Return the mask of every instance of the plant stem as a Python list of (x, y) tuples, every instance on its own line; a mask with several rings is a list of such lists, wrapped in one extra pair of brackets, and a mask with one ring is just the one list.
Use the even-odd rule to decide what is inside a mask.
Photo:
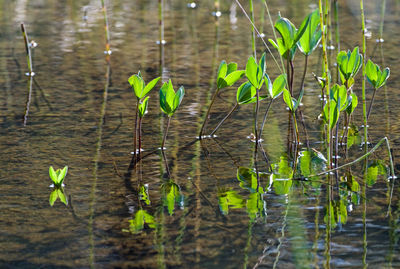
[(220, 89), (218, 87), (212, 97), (211, 102), (209, 106), (205, 116), (204, 121), (200, 130), (199, 137), (199, 139), (203, 139), (202, 138), (204, 131), (209, 115), (212, 106)]
[(293, 89), (294, 73), (294, 68), (293, 61), (291, 60), (289, 61), (290, 67), (290, 71), (291, 69), (290, 76), (291, 76), (290, 81), (290, 91), (293, 98)]
[(367, 151), (368, 131), (367, 121), (366, 102), (365, 82), (366, 78), (365, 62), (366, 52), (366, 45), (365, 30), (366, 32), (365, 25), (365, 21), (363, 4), (363, 0), (360, 0), (361, 19), (362, 23), (362, 41), (363, 45), (362, 50), (363, 57), (362, 66), (362, 73), (363, 77), (362, 82), (362, 99), (363, 111), (364, 131), (364, 135), (365, 151)]
[(305, 58), (304, 69), (301, 83), (300, 92), (303, 90), (304, 86), (305, 78), (307, 70), (308, 60), (308, 55), (305, 55)]
[(137, 153), (137, 144), (138, 132), (137, 128), (138, 124), (138, 108), (140, 100), (138, 98), (137, 101), (135, 116), (135, 129), (134, 133), (135, 131), (134, 138), (134, 161), (136, 161)]
[(281, 72), (282, 74), (283, 72), (283, 71), (277, 61), (274, 55), (271, 51), (269, 47), (265, 41), (261, 34), (258, 30), (256, 26), (252, 22), (250, 18), (243, 7), (238, 0), (235, 0), (235, 1), (242, 11), (245, 16), (252, 25), (253, 26), (255, 31), (257, 34), (257, 35), (262, 41), (264, 45), (274, 61), (277, 66)]
[[(324, 70), (326, 75), (326, 79), (325, 88), (326, 89), (328, 93), (327, 95), (328, 115), (330, 115), (330, 96), (329, 92), (330, 88), (330, 84), (329, 71), (327, 53), (327, 48), (325, 32), (324, 20), (322, 4), (322, 0), (319, 0), (319, 3), (320, 25), (322, 33), (321, 38), (321, 42), (323, 50), (324, 66)], [(328, 166), (330, 169), (331, 165), (331, 135), (330, 120), (328, 117), (327, 130), (327, 145), (328, 143), (327, 154)]]
[(171, 116), (168, 116), (167, 126), (165, 131), (162, 143), (161, 150), (164, 151), (164, 148), (166, 139), (170, 124)]
[(268, 114), (270, 107), (274, 100), (273, 98), (272, 98), (269, 104), (268, 105), (268, 106), (264, 115), (263, 121), (260, 129), (259, 136), (260, 138), (262, 135), (262, 134), (264, 127)]
[(104, 19), (106, 38), (106, 49), (105, 53), (110, 54), (111, 50), (110, 49), (110, 39), (109, 26), (108, 22), (107, 11), (106, 7), (104, 3), (104, 0), (101, 0), (102, 9), (103, 13)]
[(27, 57), (27, 61), (29, 70), (29, 76), (33, 76), (34, 75), (33, 71), (32, 62), (31, 50), (30, 48), (28, 35), (26, 31), (23, 22), (21, 25), (21, 29), (25, 43), (26, 53)]
[(141, 134), (142, 122), (142, 118), (139, 118), (139, 122), (138, 137), (139, 138), (138, 141), (138, 159), (141, 159)]
[(378, 89), (374, 88), (373, 97), (372, 95), (371, 103), (370, 103), (367, 115), (367, 119), (368, 121), (371, 112), (375, 96), (377, 90)]
[(224, 121), (228, 119), (234, 111), (238, 108), (239, 104), (237, 102), (235, 105), (228, 113), (220, 122), (216, 127), (210, 134), (211, 138), (220, 127), (224, 122)]
[(258, 120), (259, 102), (259, 89), (257, 89), (256, 92), (256, 99), (255, 116), (254, 129), (256, 142), (255, 145), (255, 158), (256, 160), (258, 145), (259, 140), (258, 133), (258, 123), (257, 125)]

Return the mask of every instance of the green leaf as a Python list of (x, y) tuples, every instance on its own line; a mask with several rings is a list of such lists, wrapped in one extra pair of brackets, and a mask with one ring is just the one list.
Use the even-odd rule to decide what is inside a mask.
[(134, 90), (135, 96), (136, 94), (137, 99), (141, 99), (143, 97), (142, 94), (145, 85), (144, 81), (141, 76), (139, 71), (139, 74), (137, 75), (132, 75), (128, 80), (128, 81)]
[(144, 88), (140, 98), (141, 99), (149, 93), (154, 87), (160, 79), (160, 77), (158, 77), (154, 79), (147, 84)]
[(60, 172), (58, 175), (57, 182), (58, 185), (61, 185), (62, 184), (64, 179), (66, 175), (68, 170), (68, 166), (65, 166)]
[(299, 40), (298, 46), (302, 53), (306, 55), (310, 55), (315, 49), (320, 41), (322, 36), (322, 34), (320, 26), (320, 19), (319, 12), (320, 11), (316, 10), (312, 12), (311, 12), (303, 22), (308, 18), (309, 20), (307, 27), (305, 29), (304, 33)]
[(150, 205), (151, 202), (149, 198), (148, 189), (148, 185), (141, 185), (140, 188), (139, 195), (139, 199), (140, 201), (144, 201), (146, 205)]
[(224, 80), (227, 86), (231, 86), (237, 81), (244, 76), (245, 72), (244, 70), (237, 70), (239, 71), (234, 71), (227, 75), (225, 79)]
[(227, 74), (228, 67), (226, 62), (223, 59), (220, 64), (218, 70), (217, 75), (218, 73), (217, 77), (218, 79), (222, 78), (226, 78), (225, 77)]
[(247, 103), (252, 100), (251, 99), (255, 98), (256, 93), (256, 89), (250, 82), (246, 82), (242, 84), (241, 85), (237, 91), (237, 103), (239, 104), (243, 104)]
[(276, 78), (273, 83), (272, 87), (268, 87), (268, 90), (271, 98), (275, 99), (275, 98), (279, 97), (280, 93), (281, 95), (284, 89), (285, 89), (286, 83), (286, 74), (282, 74)]
[(229, 63), (227, 69), (227, 71), (225, 77), (226, 77), (233, 72), (237, 70), (237, 63), (231, 62), (233, 63)]
[(246, 65), (246, 69), (245, 71), (247, 79), (249, 80), (252, 85), (258, 89), (258, 80), (257, 78), (258, 66), (253, 56), (250, 56)]
[(154, 217), (147, 212), (145, 210), (143, 214), (145, 223), (151, 228), (156, 228), (156, 225)]
[(296, 47), (296, 45), (301, 38), (304, 34), (307, 29), (310, 20), (310, 16), (307, 16), (303, 21), (298, 30), (296, 30), (296, 32), (293, 43), (292, 47)]
[(149, 96), (147, 96), (144, 100), (140, 102), (138, 109), (139, 115), (140, 118), (144, 118), (143, 117), (147, 111), (148, 105)]
[(50, 166), (49, 171), (50, 178), (51, 178), (54, 184), (58, 184), (58, 177), (52, 166)]
[(58, 196), (62, 202), (66, 205), (68, 205), (68, 202), (66, 197), (64, 193), (64, 190), (62, 188), (58, 188), (56, 189), (57, 191)]
[(236, 191), (230, 189), (225, 191), (221, 190), (218, 191), (218, 201), (220, 209), (221, 210), (222, 214), (227, 215), (229, 212), (229, 208), (243, 208), (244, 206), (244, 201), (241, 196), (236, 193)]
[(347, 91), (346, 87), (344, 85), (338, 86), (340, 85), (336, 84), (332, 86), (330, 91), (331, 99), (334, 99), (339, 106), (340, 107), (340, 111), (344, 111), (342, 110), (346, 109)]
[[(249, 217), (252, 220), (256, 219), (254, 218), (265, 216), (265, 212), (264, 209), (265, 203), (263, 199), (262, 198), (262, 192), (258, 192), (254, 193), (251, 193), (248, 199), (247, 198), (246, 206)], [(263, 189), (261, 188), (260, 188), (261, 190)]]
[(293, 98), (292, 98), (290, 93), (287, 89), (283, 89), (283, 99), (284, 101), (292, 112), (294, 112), (294, 108), (295, 104), (294, 105)]
[(386, 84), (386, 82), (390, 75), (390, 70), (387, 66), (381, 74), (378, 82), (378, 88), (379, 88)]
[(378, 73), (377, 66), (369, 59), (366, 65), (366, 73), (368, 82), (375, 88), (377, 88)]
[(51, 193), (49, 198), (49, 202), (51, 206), (53, 206), (58, 197), (57, 190), (58, 189), (54, 189)]
[(171, 113), (175, 113), (176, 109), (177, 110), (181, 103), (185, 93), (184, 88), (182, 85), (178, 90), (174, 95), (175, 95), (173, 105), (173, 112)]
[(339, 113), (340, 113), (338, 105), (335, 100), (331, 100), (329, 110), (330, 108), (330, 114), (328, 110), (328, 104), (325, 104), (324, 109), (324, 118), (326, 122), (327, 124), (328, 122), (328, 112), (329, 114), (330, 129), (331, 128), (332, 130), (335, 126), (339, 118)]
[(357, 94), (352, 93), (351, 95), (350, 93), (351, 103), (347, 106), (346, 111), (349, 115), (352, 114), (356, 107), (357, 107), (358, 103), (358, 99), (356, 95)]

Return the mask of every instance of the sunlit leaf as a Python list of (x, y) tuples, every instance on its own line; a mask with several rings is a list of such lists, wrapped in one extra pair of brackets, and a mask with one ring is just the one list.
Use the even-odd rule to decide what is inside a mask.
[(139, 117), (142, 118), (143, 118), (143, 117), (147, 111), (149, 96), (146, 97), (146, 98), (141, 101), (138, 107)]
[(51, 193), (49, 198), (49, 202), (51, 206), (53, 206), (58, 197), (57, 189), (54, 189)]
[(64, 195), (64, 190), (61, 188), (57, 188), (56, 191), (57, 189), (57, 194), (61, 201), (62, 202), (66, 205), (68, 205), (68, 203), (65, 193)]
[(54, 184), (58, 184), (58, 177), (53, 167), (54, 166), (50, 166), (49, 171), (50, 178), (51, 178)]
[(322, 35), (320, 24), (320, 19), (319, 12), (320, 11), (316, 10), (312, 12), (311, 12), (303, 22), (308, 19), (309, 21), (306, 28), (305, 29), (304, 33), (299, 40), (298, 45), (299, 48), (303, 54), (308, 55), (309, 55), (314, 51), (321, 39)]
[(282, 74), (276, 78), (273, 83), (272, 87), (268, 87), (269, 93), (271, 98), (275, 99), (275, 98), (279, 97), (280, 93), (281, 95), (283, 91), (284, 88), (285, 90), (286, 82), (286, 74)]

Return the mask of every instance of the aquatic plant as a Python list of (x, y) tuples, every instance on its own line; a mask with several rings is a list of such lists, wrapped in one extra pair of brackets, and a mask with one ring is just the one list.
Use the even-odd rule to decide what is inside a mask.
[(367, 119), (369, 118), (374, 100), (375, 96), (377, 90), (386, 84), (386, 82), (390, 75), (390, 70), (387, 66), (382, 72), (378, 64), (373, 63), (370, 59), (369, 59), (366, 65), (366, 72), (367, 80), (374, 88), (373, 96), (372, 97), (368, 111), (367, 115)]
[[(134, 157), (136, 157), (138, 153), (141, 149), (137, 149), (138, 131), (138, 119), (139, 107), (141, 103), (141, 101), (154, 87), (157, 83), (159, 81), (160, 77), (158, 77), (152, 80), (146, 85), (144, 80), (143, 79), (141, 74), (139, 70), (138, 74), (132, 75), (128, 80), (128, 81), (133, 89), (135, 95), (137, 99), (137, 101), (135, 113), (135, 125), (134, 146)], [(142, 107), (143, 109), (143, 104)]]
[(54, 188), (50, 195), (49, 202), (51, 206), (53, 206), (58, 197), (65, 205), (68, 205), (68, 203), (63, 187), (64, 186), (63, 182), (64, 180), (68, 170), (68, 166), (65, 166), (62, 170), (60, 169), (54, 170), (53, 166), (50, 166), (49, 170), (49, 174), (51, 179), (53, 183), (52, 185)]
[(231, 63), (227, 64), (223, 59), (220, 64), (218, 69), (217, 76), (217, 88), (212, 97), (211, 102), (206, 113), (204, 121), (200, 130), (199, 137), (201, 139), (204, 133), (204, 131), (209, 115), (212, 106), (220, 90), (226, 87), (230, 87), (231, 86), (240, 79), (244, 75), (245, 71), (243, 70), (237, 70), (237, 64), (235, 63)]
[(161, 147), (162, 152), (164, 149), (165, 143), (170, 123), (171, 118), (180, 105), (185, 94), (184, 87), (182, 86), (175, 92), (173, 88), (172, 82), (170, 78), (169, 82), (165, 82), (161, 88), (159, 92), (160, 107), (163, 112), (168, 116), (168, 120)]

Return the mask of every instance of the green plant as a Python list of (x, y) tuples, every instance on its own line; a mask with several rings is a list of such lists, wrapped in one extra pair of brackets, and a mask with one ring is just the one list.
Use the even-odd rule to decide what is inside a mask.
[(359, 48), (355, 47), (352, 52), (349, 49), (347, 52), (343, 51), (339, 52), (337, 56), (337, 63), (339, 68), (341, 80), (344, 85), (345, 85), (347, 89), (350, 89), (354, 83), (354, 78), (358, 72), (361, 67), (362, 63), (363, 57), (359, 52)]
[[(158, 77), (152, 80), (146, 85), (144, 80), (143, 79), (141, 74), (139, 70), (138, 74), (132, 75), (128, 80), (128, 81), (133, 89), (135, 95), (137, 99), (137, 101), (135, 113), (135, 125), (134, 146), (134, 156), (135, 158), (139, 151), (140, 154), (140, 147), (139, 150), (137, 149), (138, 131), (138, 119), (139, 107), (141, 103), (143, 104), (146, 103), (145, 107), (147, 108), (147, 100), (146, 102), (141, 102), (141, 101), (154, 87), (157, 83), (159, 81), (160, 77)], [(142, 105), (142, 107), (143, 117), (145, 109), (143, 111), (144, 105)]]
[(64, 186), (63, 182), (67, 173), (68, 169), (68, 166), (65, 166), (62, 170), (57, 168), (56, 172), (52, 166), (50, 166), (49, 170), (49, 174), (52, 181), (53, 182), (54, 190), (51, 192), (49, 200), (50, 205), (53, 206), (58, 197), (66, 206), (68, 203), (63, 187)]
[(226, 87), (230, 87), (231, 86), (240, 79), (244, 75), (245, 71), (243, 70), (237, 70), (237, 64), (235, 63), (231, 63), (227, 64), (225, 61), (221, 61), (221, 62), (218, 69), (217, 76), (217, 88), (215, 92), (212, 97), (211, 102), (206, 113), (205, 119), (203, 123), (199, 134), (199, 138), (201, 139), (203, 135), (204, 131), (209, 115), (212, 106), (220, 90)]
[(170, 120), (173, 115), (180, 105), (185, 94), (184, 87), (182, 86), (175, 92), (172, 83), (171, 78), (168, 83), (166, 82), (164, 83), (159, 92), (160, 102), (160, 107), (163, 112), (168, 116), (168, 121), (166, 130), (163, 139), (161, 149), (163, 152), (164, 148), (165, 142), (170, 124)]
[(367, 119), (369, 118), (371, 111), (376, 92), (377, 90), (386, 84), (386, 82), (390, 75), (390, 70), (387, 66), (382, 72), (381, 70), (379, 66), (380, 65), (375, 64), (369, 59), (366, 65), (366, 72), (367, 80), (374, 88), (374, 90), (370, 105), (368, 111), (367, 115)]

